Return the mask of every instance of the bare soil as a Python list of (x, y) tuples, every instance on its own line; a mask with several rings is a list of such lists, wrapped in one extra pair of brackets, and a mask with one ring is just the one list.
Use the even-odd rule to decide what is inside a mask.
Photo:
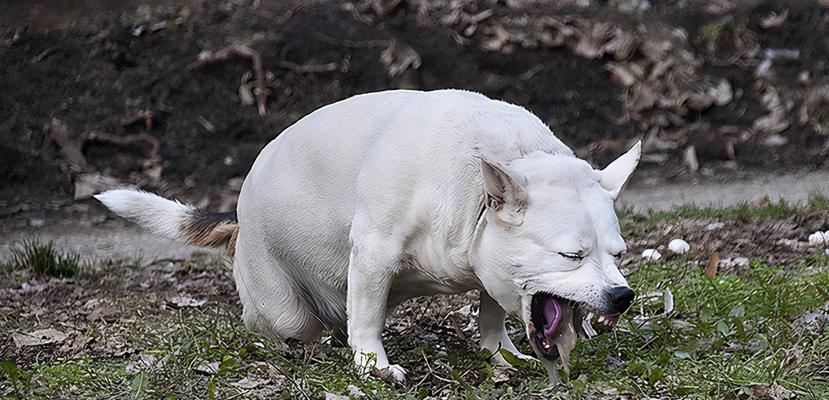
[[(636, 139), (644, 137), (646, 154), (639, 179), (687, 181), (731, 171), (786, 171), (822, 169), (827, 161), (827, 93), (822, 92), (829, 82), (827, 27), (829, 10), (818, 1), (658, 2), (530, 2), (397, 2), (319, 3), (220, 1), (9, 2), (0, 18), (0, 216), (69, 204), (73, 197), (84, 198), (93, 190), (120, 184), (136, 185), (216, 209), (232, 209), (239, 184), (260, 149), (282, 130), (315, 108), (357, 93), (394, 88), (465, 88), (523, 105), (540, 116), (578, 154), (602, 166)], [(255, 76), (250, 58), (235, 56), (192, 69), (186, 68), (201, 56), (231, 46), (245, 46), (261, 55), (267, 99), (265, 115), (259, 115), (255, 99)], [(769, 51), (796, 50), (796, 57), (773, 58), (766, 75), (755, 73)]]

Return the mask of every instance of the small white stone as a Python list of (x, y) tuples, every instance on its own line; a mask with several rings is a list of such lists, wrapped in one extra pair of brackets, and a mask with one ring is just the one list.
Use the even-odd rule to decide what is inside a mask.
[(808, 241), (810, 245), (815, 246), (820, 246), (829, 244), (829, 231), (825, 232), (818, 231), (813, 233), (808, 237)]
[(672, 239), (668, 245), (668, 249), (672, 252), (676, 254), (683, 254), (687, 253), (690, 249), (690, 244), (682, 239)]
[(708, 224), (705, 229), (708, 231), (712, 231), (720, 229), (724, 227), (725, 225), (724, 223), (720, 222), (715, 222)]
[(642, 258), (653, 261), (661, 259), (661, 254), (655, 249), (647, 249), (642, 252)]
[(732, 260), (736, 266), (743, 267), (748, 266), (750, 262), (749, 258), (745, 257), (736, 257)]
[(750, 262), (750, 259), (746, 257), (736, 257), (732, 258), (727, 258), (721, 259), (719, 263), (719, 267), (723, 269), (727, 268), (744, 267), (748, 266)]

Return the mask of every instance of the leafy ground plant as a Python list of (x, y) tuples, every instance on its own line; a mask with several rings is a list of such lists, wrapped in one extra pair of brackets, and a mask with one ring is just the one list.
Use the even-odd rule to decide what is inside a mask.
[[(415, 299), (396, 309), (384, 335), (390, 355), (408, 371), (407, 385), (399, 386), (380, 379), (363, 379), (351, 365), (350, 352), (328, 337), (317, 345), (278, 344), (243, 327), (231, 272), (218, 259), (199, 257), (182, 262), (145, 263), (135, 260), (94, 263), (74, 280), (51, 280), (36, 292), (22, 287), (36, 273), (9, 275), (0, 280), (0, 352), (2, 371), (0, 396), (41, 399), (62, 398), (274, 398), (297, 399), (337, 398), (398, 399), (649, 398), (827, 398), (829, 391), (829, 260), (821, 248), (804, 247), (804, 233), (825, 223), (813, 210), (787, 206), (786, 213), (752, 209), (691, 213), (685, 210), (655, 222), (645, 214), (626, 214), (623, 222), (631, 249), (622, 266), (639, 299), (613, 332), (579, 343), (572, 355), (571, 372), (563, 387), (547, 389), (545, 371), (535, 362), (518, 362), (511, 368), (492, 367), (489, 353), (478, 349), (475, 294)], [(660, 261), (644, 262), (637, 255), (643, 246), (658, 246), (666, 236), (685, 236), (713, 224), (721, 230), (691, 240), (692, 252), (681, 256), (668, 254)], [(723, 257), (742, 255), (751, 261), (730, 264), (723, 261), (713, 276), (704, 272), (711, 256), (704, 240), (716, 240)], [(19, 344), (11, 338), (45, 329), (57, 330), (50, 341)], [(782, 258), (764, 239), (751, 233), (782, 228), (771, 237), (792, 247)], [(512, 321), (510, 332), (519, 347), (530, 353), (520, 321)], [(807, 226), (792, 230), (791, 221)]]

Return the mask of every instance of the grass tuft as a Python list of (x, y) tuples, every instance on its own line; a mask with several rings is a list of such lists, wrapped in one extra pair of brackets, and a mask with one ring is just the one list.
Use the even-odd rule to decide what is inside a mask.
[(776, 201), (767, 201), (757, 205), (752, 205), (746, 202), (726, 207), (710, 206), (701, 207), (693, 204), (684, 204), (669, 210), (650, 210), (640, 213), (630, 208), (624, 208), (616, 210), (620, 220), (632, 220), (643, 222), (652, 227), (662, 221), (674, 221), (682, 219), (707, 220), (732, 220), (736, 219), (751, 220), (781, 219), (804, 213), (811, 213), (825, 211), (829, 211), (829, 198), (823, 195), (813, 194), (805, 204), (791, 204), (782, 199)]
[(36, 237), (32, 239), (25, 240), (14, 243), (10, 246), (11, 259), (9, 264), (11, 268), (16, 270), (25, 269), (31, 269), (36, 275), (44, 277), (59, 277), (66, 278), (75, 276), (79, 270), (79, 255), (70, 253), (64, 255), (55, 249), (52, 241), (45, 243), (40, 242)]

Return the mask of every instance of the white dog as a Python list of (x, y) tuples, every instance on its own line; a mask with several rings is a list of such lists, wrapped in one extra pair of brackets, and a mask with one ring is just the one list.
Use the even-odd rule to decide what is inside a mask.
[[(508, 312), (522, 316), (532, 348), (547, 369), (552, 383), (557, 382), (556, 361), (560, 357), (564, 366), (577, 334), (596, 334), (586, 312), (594, 312), (605, 326), (612, 326), (635, 296), (617, 266), (625, 247), (612, 203), (639, 161), (640, 143), (600, 172), (578, 158), (536, 117), (522, 108), (467, 91), (443, 90), (428, 92), (395, 90), (355, 96), (319, 109), (292, 125), (263, 149), (242, 186), (236, 214), (213, 214), (142, 191), (114, 190), (95, 196), (114, 212), (161, 235), (201, 246), (228, 246), (246, 326), (277, 339), (317, 340), (325, 328), (346, 336), (359, 367), (387, 369), (396, 380), (404, 380), (404, 369), (389, 362), (380, 337), (389, 310), (403, 301), (418, 296), (481, 290), (479, 327), (483, 347), (493, 352), (504, 349), (522, 357), (506, 333), (504, 322)], [(499, 353), (492, 359), (504, 362)]]

